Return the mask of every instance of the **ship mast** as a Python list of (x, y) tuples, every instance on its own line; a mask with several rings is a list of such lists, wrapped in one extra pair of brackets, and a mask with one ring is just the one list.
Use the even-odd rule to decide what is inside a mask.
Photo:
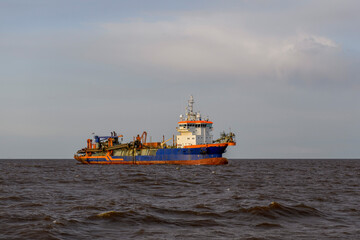
[(193, 109), (194, 99), (192, 95), (191, 95), (189, 100), (188, 101), (188, 106), (186, 108), (186, 120), (188, 121), (192, 121), (196, 120), (196, 115), (193, 111)]

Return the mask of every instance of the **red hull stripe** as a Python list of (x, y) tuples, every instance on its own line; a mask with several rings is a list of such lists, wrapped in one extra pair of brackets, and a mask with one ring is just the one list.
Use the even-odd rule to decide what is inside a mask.
[(213, 122), (209, 121), (182, 121), (178, 122), (178, 124), (185, 123), (202, 123), (213, 124)]
[(170, 161), (164, 160), (142, 161), (134, 161), (136, 162), (119, 160), (118, 159), (114, 160), (111, 157), (111, 160), (106, 156), (107, 161), (91, 161), (92, 158), (99, 158), (99, 156), (95, 157), (85, 156), (83, 157), (75, 156), (75, 159), (85, 164), (117, 164), (138, 165), (143, 165), (164, 164), (169, 164), (190, 165), (223, 165), (228, 163), (228, 160), (225, 158), (210, 158), (194, 160), (178, 160)]

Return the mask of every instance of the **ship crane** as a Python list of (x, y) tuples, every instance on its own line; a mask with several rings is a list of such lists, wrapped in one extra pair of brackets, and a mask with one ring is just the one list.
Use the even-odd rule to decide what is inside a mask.
[(169, 138), (168, 140), (161, 142), (161, 147), (163, 147), (164, 146), (166, 142), (171, 141), (169, 140), (173, 139), (173, 137)]

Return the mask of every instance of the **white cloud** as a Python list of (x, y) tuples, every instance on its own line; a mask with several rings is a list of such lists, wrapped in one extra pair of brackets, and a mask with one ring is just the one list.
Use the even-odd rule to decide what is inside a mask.
[(106, 30), (104, 34), (94, 45), (93, 49), (88, 53), (92, 59), (96, 59), (142, 72), (150, 71), (154, 72), (158, 71), (170, 78), (180, 73), (195, 74), (199, 76), (206, 76), (211, 75), (224, 76), (224, 79), (261, 79), (265, 78), (292, 81), (294, 77), (299, 81), (303, 80), (308, 81), (311, 75), (317, 77), (311, 79), (315, 81), (318, 79), (334, 81), (338, 78), (344, 79), (341, 74), (347, 73), (347, 64), (343, 57), (341, 46), (329, 37), (314, 33), (298, 32), (290, 32), (286, 35), (264, 35), (253, 30), (243, 27), (242, 18), (231, 18), (233, 22), (224, 21), (221, 15), (205, 15), (201, 17), (183, 16), (171, 21), (147, 22), (139, 19), (123, 23), (106, 23), (101, 26)]

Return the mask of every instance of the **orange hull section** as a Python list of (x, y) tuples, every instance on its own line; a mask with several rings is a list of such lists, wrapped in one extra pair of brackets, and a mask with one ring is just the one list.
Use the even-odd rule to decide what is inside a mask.
[(86, 161), (89, 159), (91, 161), (91, 156), (90, 158), (85, 156), (84, 157), (74, 156), (74, 158), (84, 164), (115, 164), (136, 165), (147, 165), (162, 164), (166, 164), (187, 165), (223, 165), (228, 164), (228, 160), (225, 158), (210, 158), (195, 160), (180, 160), (168, 161), (164, 160), (144, 161), (134, 161), (136, 162), (119, 160), (115, 161), (98, 161), (90, 162)]

